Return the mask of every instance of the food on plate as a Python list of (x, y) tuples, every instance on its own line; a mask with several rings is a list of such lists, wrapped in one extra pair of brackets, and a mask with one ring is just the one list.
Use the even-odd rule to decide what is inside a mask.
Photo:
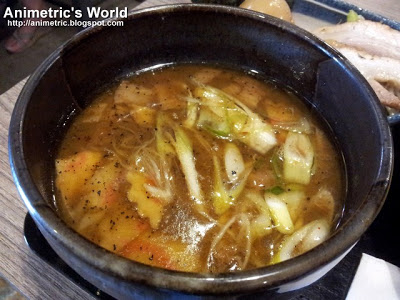
[(360, 20), (364, 20), (366, 19), (362, 16), (358, 14), (353, 10), (349, 10), (349, 11), (347, 15), (346, 21), (349, 22), (355, 22)]
[(359, 20), (354, 22), (348, 22), (336, 25), (328, 26), (317, 29), (314, 33), (316, 35), (322, 39), (328, 41), (334, 41), (355, 48), (355, 49), (364, 51), (376, 56), (389, 57), (395, 59), (400, 59), (400, 32), (384, 24), (377, 22), (366, 20)]
[(376, 93), (382, 104), (397, 111), (400, 111), (400, 32), (380, 23), (357, 18), (355, 22), (348, 22), (337, 25), (324, 27), (317, 29), (314, 33), (337, 49), (362, 73)]
[[(378, 22), (366, 20), (351, 9), (348, 14), (346, 23), (322, 27), (317, 29), (313, 33), (330, 44), (338, 50), (348, 59), (349, 59), (368, 81), (383, 105), (385, 105), (390, 113), (397, 113), (400, 109), (400, 32)], [(290, 8), (285, 0), (246, 0), (239, 7), (250, 9), (271, 15), (287, 21), (293, 22)]]
[(87, 239), (116, 254), (142, 263), (172, 270), (215, 273), (245, 270), (274, 264), (301, 254), (324, 241), (340, 220), (344, 187), (344, 178), (340, 154), (331, 141), (323, 123), (293, 94), (250, 74), (220, 67), (201, 65), (180, 65), (139, 73), (100, 94), (71, 124), (61, 145), (55, 163), (56, 206), (63, 220)]
[(336, 47), (346, 58), (350, 60), (353, 64), (363, 75), (368, 81), (382, 103), (388, 107), (398, 110), (400, 110), (400, 61), (389, 57), (383, 57), (369, 54), (363, 51), (357, 50), (354, 48), (348, 47), (341, 45), (336, 45)]
[(242, 8), (249, 9), (270, 15), (281, 19), (289, 22), (293, 22), (291, 11), (289, 6), (285, 0), (246, 0), (239, 6)]

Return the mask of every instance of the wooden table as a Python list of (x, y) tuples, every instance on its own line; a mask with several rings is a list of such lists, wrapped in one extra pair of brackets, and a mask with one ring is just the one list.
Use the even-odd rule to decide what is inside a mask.
[[(0, 159), (1, 163), (0, 178), (0, 272), (26, 296), (31, 299), (92, 299), (94, 298), (67, 278), (51, 267), (46, 264), (31, 251), (24, 241), (23, 232), (24, 219), (27, 211), (20, 198), (14, 185), (10, 171), (7, 146), (8, 140), (8, 130), (10, 118), (14, 104), (26, 80), (23, 80), (8, 91), (0, 96)], [(400, 21), (400, 0), (348, 0), (348, 2), (358, 5), (363, 8), (373, 11), (392, 19)], [(191, 2), (187, 0), (149, 0), (140, 4), (138, 8), (162, 4)]]

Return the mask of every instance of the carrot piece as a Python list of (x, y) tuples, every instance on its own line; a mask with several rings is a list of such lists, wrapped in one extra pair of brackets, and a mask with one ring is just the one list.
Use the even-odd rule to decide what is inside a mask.
[[(149, 229), (149, 224), (141, 220), (138, 220), (134, 218), (130, 218), (127, 211), (127, 213), (123, 215), (114, 215), (103, 219), (101, 223), (98, 226), (98, 232), (100, 236), (100, 240), (99, 245), (106, 249), (110, 251), (117, 252), (123, 249), (134, 239), (138, 237), (141, 233)], [(124, 217), (128, 215), (128, 218)]]
[(161, 200), (153, 196), (147, 192), (144, 186), (150, 181), (144, 174), (136, 172), (128, 172), (126, 178), (129, 183), (131, 183), (131, 186), (127, 194), (129, 200), (137, 204), (137, 209), (140, 216), (149, 219), (150, 224), (153, 229), (158, 228), (160, 222), (162, 217), (163, 212), (164, 204)]
[(149, 240), (139, 239), (134, 239), (126, 245), (123, 249), (119, 254), (130, 259), (146, 264), (160, 267), (172, 270), (177, 270), (177, 265), (173, 261), (169, 252), (164, 249), (162, 245), (154, 243)]
[(166, 238), (157, 233), (153, 233), (150, 231), (144, 231), (139, 237), (133, 240), (117, 253), (122, 256), (145, 264), (159, 267), (172, 270), (188, 271), (198, 271), (200, 268), (200, 264), (199, 255), (189, 250), (190, 246), (178, 240), (174, 240)]
[(95, 206), (104, 208), (109, 207), (115, 203), (116, 203), (119, 197), (124, 197), (119, 188), (122, 181), (125, 174), (120, 168), (116, 168), (112, 162), (103, 166), (96, 171), (90, 180), (86, 181), (84, 185), (83, 189), (85, 193), (84, 199), (88, 202), (91, 207)]
[(56, 181), (56, 186), (61, 193), (62, 199), (72, 205), (76, 204), (79, 199), (78, 194), (80, 193), (85, 182), (91, 178), (97, 169), (102, 156), (100, 152), (83, 151), (64, 159), (56, 159), (55, 163), (57, 176)]

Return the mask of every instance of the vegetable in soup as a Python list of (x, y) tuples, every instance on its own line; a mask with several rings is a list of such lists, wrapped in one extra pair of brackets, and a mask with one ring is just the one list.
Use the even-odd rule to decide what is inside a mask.
[(55, 164), (56, 205), (62, 218), (75, 230), (89, 240), (114, 253), (142, 263), (172, 270), (217, 273), (251, 269), (277, 263), (304, 253), (325, 240), (339, 220), (342, 204), (344, 184), (340, 154), (331, 142), (322, 124), (293, 94), (280, 89), (273, 83), (260, 80), (249, 74), (224, 68), (200, 65), (180, 65), (137, 74), (100, 95), (75, 118), (61, 144)]

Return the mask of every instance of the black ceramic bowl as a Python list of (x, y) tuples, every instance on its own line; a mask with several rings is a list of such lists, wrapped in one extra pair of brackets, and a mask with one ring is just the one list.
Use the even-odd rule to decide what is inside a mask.
[[(104, 291), (118, 298), (171, 297), (180, 293), (206, 295), (245, 294), (263, 290), (282, 292), (307, 285), (327, 272), (349, 251), (372, 222), (383, 205), (391, 179), (393, 161), (392, 138), (385, 114), (374, 93), (360, 74), (334, 50), (310, 34), (293, 25), (268, 16), (236, 8), (201, 5), (175, 5), (142, 10), (134, 13), (126, 20), (124, 27), (99, 27), (84, 31), (55, 52), (43, 63), (29, 79), (19, 97), (11, 119), (9, 143), (12, 170), (17, 187), (30, 213), (45, 237), (60, 257), (85, 278)], [(343, 154), (347, 175), (347, 191), (341, 224), (327, 241), (307, 253), (285, 262), (254, 270), (219, 275), (185, 273), (155, 268), (124, 259), (96, 246), (69, 229), (58, 216), (53, 206), (52, 176), (54, 171), (55, 150), (66, 126), (77, 107), (85, 107), (91, 95), (114, 80), (134, 71), (165, 64), (187, 62), (220, 64), (258, 73), (261, 77), (270, 78), (294, 91), (328, 122)]]

